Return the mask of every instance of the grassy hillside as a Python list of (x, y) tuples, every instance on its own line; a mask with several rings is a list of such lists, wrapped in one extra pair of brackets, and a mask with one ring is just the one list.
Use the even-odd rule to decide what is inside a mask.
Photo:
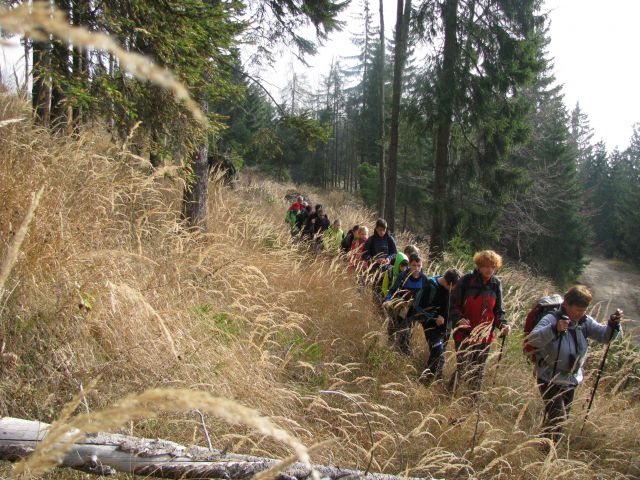
[[(209, 233), (195, 234), (183, 230), (179, 216), (182, 185), (176, 168), (153, 171), (146, 162), (113, 143), (97, 128), (73, 137), (31, 126), (28, 113), (17, 99), (0, 96), (0, 259), (8, 263), (12, 245), (31, 202), (31, 195), (44, 186), (44, 193), (0, 299), (0, 333), (8, 347), (0, 364), (0, 414), (52, 422), (84, 385), (92, 412), (115, 405), (122, 396), (152, 388), (184, 388), (224, 397), (258, 410), (308, 446), (327, 440), (335, 441), (314, 452), (312, 461), (364, 468), (372, 445), (362, 413), (351, 401), (321, 391), (332, 390), (348, 393), (368, 415), (374, 438), (372, 471), (452, 478), (638, 478), (640, 474), (640, 413), (638, 375), (640, 356), (629, 346), (615, 347), (583, 437), (578, 435), (591, 382), (579, 389), (569, 430), (570, 442), (545, 455), (537, 438), (543, 410), (530, 370), (520, 353), (520, 340), (512, 337), (498, 371), (492, 356), (478, 411), (462, 391), (455, 399), (438, 383), (426, 388), (416, 381), (426, 359), (422, 334), (416, 328), (414, 358), (402, 358), (387, 345), (384, 320), (367, 291), (357, 286), (341, 259), (325, 256), (313, 257), (292, 243), (284, 224), (285, 193), (294, 187), (247, 175), (234, 192), (211, 182)], [(114, 418), (125, 433), (205, 445), (204, 436), (193, 411), (173, 412), (164, 398), (158, 418)], [(282, 457), (292, 454), (290, 448), (251, 430), (207, 415), (207, 424), (214, 446), (236, 452)], [(502, 272), (508, 318), (519, 323), (534, 298), (552, 289), (551, 284), (508, 266)], [(374, 218), (344, 193), (304, 190), (328, 207), (330, 217), (340, 216), (345, 226)], [(431, 273), (465, 261), (447, 256), (442, 264), (426, 266)], [(589, 373), (597, 365), (601, 349), (590, 350)], [(80, 477), (80, 473), (56, 471), (48, 476)], [(10, 476), (10, 465), (0, 465), (1, 476)], [(24, 119), (10, 125), (2, 121)]]

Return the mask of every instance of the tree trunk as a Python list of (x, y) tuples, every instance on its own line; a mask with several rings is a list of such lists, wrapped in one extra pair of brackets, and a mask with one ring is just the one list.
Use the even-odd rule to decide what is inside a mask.
[(48, 79), (48, 63), (50, 60), (49, 51), (51, 45), (47, 42), (38, 42), (34, 41), (32, 47), (33, 56), (32, 63), (32, 106), (35, 116), (36, 122), (42, 125), (48, 125), (49, 119), (50, 91)]
[(159, 146), (160, 140), (158, 132), (155, 127), (151, 132), (151, 148), (149, 156), (149, 160), (152, 166), (157, 169), (162, 165), (162, 157), (159, 152), (160, 150)]
[(437, 255), (442, 254), (444, 247), (444, 230), (446, 217), (447, 193), (447, 174), (449, 163), (449, 145), (452, 123), (452, 118), (456, 85), (455, 63), (458, 57), (457, 29), (458, 13), (458, 0), (446, 0), (442, 11), (444, 27), (444, 39), (443, 64), (437, 83), (438, 106), (437, 119), (436, 152), (434, 175), (433, 202), (433, 222), (430, 240), (430, 253)]
[(340, 146), (338, 143), (338, 132), (339, 128), (338, 121), (338, 92), (336, 91), (335, 105), (335, 109), (333, 113), (334, 129), (335, 134), (333, 140), (333, 169), (334, 175), (333, 188), (338, 188), (340, 184), (340, 175), (338, 161), (338, 151)]
[[(59, 466), (72, 468), (97, 475), (110, 475), (120, 472), (160, 478), (223, 478), (229, 480), (244, 480), (278, 465), (280, 460), (228, 453), (196, 446), (188, 447), (166, 440), (141, 438), (123, 435), (99, 432), (89, 436), (72, 444), (60, 461)], [(49, 424), (3, 416), (0, 420), (0, 460), (17, 461), (32, 454), (40, 441), (46, 436)], [(363, 472), (328, 466), (314, 465), (321, 477), (336, 480), (344, 478), (363, 478)], [(275, 476), (279, 480), (304, 480), (311, 477), (311, 469), (298, 462), (291, 465)], [(408, 477), (368, 473), (365, 478), (371, 480), (400, 480)]]
[(379, 177), (378, 213), (381, 218), (385, 216), (386, 180), (385, 141), (385, 49), (384, 13), (383, 8), (383, 0), (379, 0), (379, 6), (380, 28), (380, 52), (379, 80), (380, 108), (379, 112), (380, 116), (380, 123), (379, 127), (380, 137)]
[(26, 38), (23, 38), (24, 56), (25, 67), (24, 76), (24, 90), (20, 89), (18, 84), (17, 87), (21, 92), (21, 95), (24, 95), (24, 98), (27, 99), (29, 98), (29, 80), (30, 72), (29, 67), (30, 49), (31, 51), (30, 44), (30, 39)]
[(395, 38), (394, 69), (392, 92), (392, 104), (389, 147), (387, 171), (385, 205), (385, 213), (388, 224), (389, 230), (393, 231), (395, 227), (395, 218), (397, 175), (398, 154), (399, 126), (400, 103), (402, 91), (402, 80), (407, 48), (409, 22), (411, 7), (411, 0), (397, 0), (397, 14)]
[[(51, 65), (52, 69), (51, 106), (51, 126), (56, 129), (63, 129), (66, 125), (68, 121), (67, 107), (68, 107), (66, 91), (68, 88), (68, 84), (70, 75), (69, 68), (69, 51), (67, 43), (54, 37), (52, 45), (52, 58)], [(69, 4), (68, 0), (55, 0), (56, 8), (67, 16), (69, 12)]]
[[(74, 45), (72, 55), (72, 69), (74, 82), (83, 89), (86, 89), (88, 85), (88, 52), (79, 47)], [(87, 13), (88, 6), (86, 0), (74, 0), (72, 10), (72, 20), (74, 26), (86, 26), (88, 22)], [(82, 107), (76, 99), (72, 109), (72, 122), (76, 128), (83, 121), (82, 114), (83, 116)]]
[[(190, 228), (196, 228), (206, 233), (208, 227), (207, 223), (208, 217), (207, 205), (208, 201), (208, 180), (209, 176), (208, 161), (208, 141), (205, 134), (202, 140), (196, 151), (192, 153), (191, 162), (192, 174), (184, 189), (183, 202), (183, 217), (188, 223)], [(208, 101), (204, 98), (201, 102), (201, 108), (204, 113), (208, 112)]]
[(404, 208), (403, 219), (403, 223), (402, 232), (406, 232), (407, 226), (407, 206), (405, 203)]

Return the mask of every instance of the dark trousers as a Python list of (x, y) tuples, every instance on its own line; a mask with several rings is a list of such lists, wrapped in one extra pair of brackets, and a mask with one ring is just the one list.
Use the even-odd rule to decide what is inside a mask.
[(423, 323), (422, 324), (429, 349), (429, 356), (424, 374), (429, 379), (433, 379), (442, 378), (445, 360), (444, 353), (448, 338), (442, 328), (434, 327), (432, 323), (430, 324)]
[(485, 374), (485, 369), (490, 350), (491, 343), (476, 343), (470, 344), (464, 342), (461, 344), (456, 344), (456, 351), (457, 369), (456, 373), (459, 380), (465, 382), (468, 388), (475, 394), (480, 391)]
[(561, 439), (563, 427), (568, 418), (573, 401), (576, 387), (572, 387), (546, 383), (538, 379), (538, 385), (544, 404), (545, 413), (543, 423), (543, 431), (545, 436), (556, 443)]
[(411, 355), (410, 341), (411, 339), (411, 331), (413, 324), (413, 320), (409, 312), (404, 319), (395, 313), (393, 313), (389, 321), (388, 330), (389, 337), (392, 342), (398, 349), (401, 353), (408, 356)]

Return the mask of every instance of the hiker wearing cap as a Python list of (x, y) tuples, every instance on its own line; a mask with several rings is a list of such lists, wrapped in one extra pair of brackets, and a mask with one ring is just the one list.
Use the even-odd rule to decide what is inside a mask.
[(453, 378), (455, 387), (455, 380), (460, 379), (465, 380), (469, 388), (474, 392), (479, 392), (484, 377), (486, 362), (489, 355), (490, 346), (494, 339), (494, 330), (498, 330), (503, 337), (509, 334), (510, 328), (505, 319), (502, 300), (502, 285), (495, 273), (502, 265), (502, 258), (493, 250), (484, 250), (476, 253), (473, 258), (476, 268), (473, 272), (465, 275), (457, 283), (453, 292), (451, 318), (453, 333), (457, 355), (457, 371)]
[(562, 426), (566, 421), (572, 404), (576, 388), (583, 380), (583, 366), (587, 352), (589, 339), (602, 343), (608, 343), (618, 336), (623, 312), (619, 309), (609, 319), (606, 325), (600, 324), (590, 316), (586, 315), (586, 311), (592, 299), (592, 295), (587, 287), (581, 285), (570, 288), (565, 294), (560, 309), (550, 313), (542, 318), (527, 337), (527, 344), (535, 349), (537, 383), (544, 403), (545, 415), (543, 423), (543, 431), (545, 436), (557, 443), (561, 438)]
[(444, 364), (444, 353), (448, 338), (447, 323), (451, 310), (451, 292), (461, 277), (460, 271), (456, 269), (449, 269), (442, 275), (432, 277), (416, 298), (415, 307), (416, 311), (415, 320), (421, 322), (429, 348), (429, 356), (426, 367), (421, 376), (421, 381), (427, 383), (442, 376)]
[(409, 258), (409, 268), (399, 274), (393, 286), (388, 292), (382, 305), (386, 309), (390, 312), (390, 316), (388, 332), (391, 339), (403, 354), (410, 355), (410, 337), (413, 324), (412, 320), (415, 313), (414, 303), (416, 296), (427, 284), (429, 280), (427, 276), (422, 269), (422, 260), (418, 254), (412, 254)]

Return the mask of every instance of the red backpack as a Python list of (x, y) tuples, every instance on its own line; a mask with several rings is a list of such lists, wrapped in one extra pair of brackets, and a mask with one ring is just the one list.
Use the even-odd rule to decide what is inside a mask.
[(529, 311), (526, 317), (524, 325), (523, 352), (528, 359), (534, 363), (535, 361), (536, 348), (527, 343), (527, 338), (529, 334), (535, 327), (542, 318), (551, 312), (557, 311), (560, 307), (563, 301), (563, 297), (558, 294), (553, 294), (542, 298), (537, 301), (535, 306)]

